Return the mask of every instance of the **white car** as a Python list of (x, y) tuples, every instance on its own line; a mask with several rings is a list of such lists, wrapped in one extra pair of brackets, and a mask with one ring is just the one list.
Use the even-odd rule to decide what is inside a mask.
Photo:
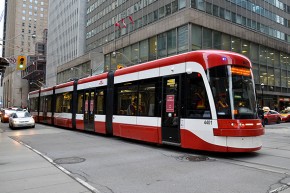
[(15, 128), (26, 127), (30, 127), (34, 128), (35, 126), (35, 121), (33, 117), (27, 112), (23, 111), (17, 111), (13, 113), (12, 113), (9, 118), (9, 126), (11, 129)]

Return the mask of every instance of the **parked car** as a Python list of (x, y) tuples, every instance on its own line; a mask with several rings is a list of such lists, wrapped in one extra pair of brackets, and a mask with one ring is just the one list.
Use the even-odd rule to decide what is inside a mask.
[(17, 111), (9, 108), (7, 108), (2, 110), (1, 118), (1, 122), (4, 123), (9, 122), (9, 116), (13, 113)]
[(282, 110), (280, 113), (282, 120), (282, 121), (289, 122), (290, 122), (290, 110)]
[(269, 110), (269, 111), (264, 112), (264, 123), (265, 125), (271, 123), (277, 123), (279, 124), (281, 122), (282, 118), (279, 112), (273, 110)]
[(24, 111), (17, 111), (13, 113), (12, 113), (9, 118), (9, 127), (12, 129), (18, 127), (16, 128), (25, 127), (30, 127), (34, 128), (35, 126), (35, 121), (33, 117), (28, 112)]

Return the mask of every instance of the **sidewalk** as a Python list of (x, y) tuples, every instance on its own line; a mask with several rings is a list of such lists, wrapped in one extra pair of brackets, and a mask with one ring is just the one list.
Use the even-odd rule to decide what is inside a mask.
[(289, 188), (287, 189), (286, 189), (282, 191), (278, 192), (281, 193), (290, 193), (290, 188)]
[(72, 193), (87, 193), (92, 192), (77, 181), (62, 171), (54, 165), (35, 152), (31, 149), (7, 136), (7, 133), (3, 132), (0, 127), (0, 192), (3, 193)]

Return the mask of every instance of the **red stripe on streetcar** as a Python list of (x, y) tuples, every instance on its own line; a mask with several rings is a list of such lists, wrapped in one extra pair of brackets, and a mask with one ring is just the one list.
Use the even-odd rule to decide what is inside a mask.
[(261, 121), (256, 119), (254, 120), (246, 119), (248, 120), (228, 120), (224, 119), (226, 120), (218, 120), (218, 128), (215, 128), (214, 131), (214, 136), (224, 136), (239, 137), (258, 136), (263, 135), (264, 133), (264, 129), (262, 126)]
[(184, 148), (194, 149), (199, 150), (203, 150), (217, 152), (249, 152), (256, 151), (262, 148), (261, 147), (261, 146), (249, 148), (239, 148), (223, 146), (212, 144), (209, 143), (196, 136), (196, 135), (191, 132), (187, 130), (181, 129), (181, 147)]
[(113, 127), (114, 127), (113, 131), (114, 131), (113, 135), (116, 136), (133, 139), (140, 140), (148, 142), (157, 143), (161, 143), (161, 131), (159, 127), (146, 126), (142, 125), (135, 125), (127, 124), (113, 123)]

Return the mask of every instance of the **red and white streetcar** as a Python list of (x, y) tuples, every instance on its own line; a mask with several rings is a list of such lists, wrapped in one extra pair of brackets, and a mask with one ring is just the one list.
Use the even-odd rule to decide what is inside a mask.
[(262, 147), (261, 136), (265, 133), (259, 118), (258, 119), (256, 97), (251, 62), (247, 57), (233, 52), (213, 50), (199, 50), (160, 59), (97, 75), (73, 81), (41, 90), (34, 91), (29, 94), (30, 110), (38, 122), (80, 130), (84, 130), (159, 144), (168, 144), (190, 149), (223, 152), (249, 152), (258, 150)]

